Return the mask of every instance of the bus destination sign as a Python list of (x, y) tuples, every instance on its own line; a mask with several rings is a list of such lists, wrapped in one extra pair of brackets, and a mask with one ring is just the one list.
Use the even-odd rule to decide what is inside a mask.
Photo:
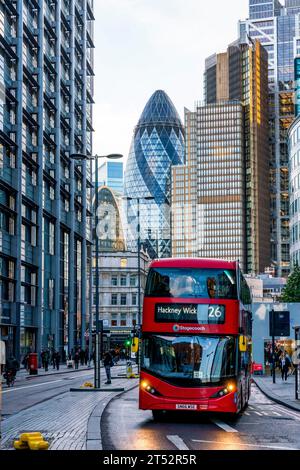
[(156, 304), (155, 309), (155, 320), (158, 322), (169, 322), (203, 324), (225, 324), (225, 305), (209, 304), (190, 304), (186, 303), (182, 304), (176, 303), (169, 304), (165, 303), (163, 304)]

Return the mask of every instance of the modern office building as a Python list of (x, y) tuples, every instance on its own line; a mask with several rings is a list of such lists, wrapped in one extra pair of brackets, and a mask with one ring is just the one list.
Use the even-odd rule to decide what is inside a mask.
[(102, 164), (99, 168), (99, 177), (98, 175), (99, 186), (106, 186), (112, 190), (116, 196), (122, 196), (124, 191), (123, 170), (123, 162), (111, 162), (109, 161)]
[(212, 55), (206, 61), (204, 78), (206, 103), (197, 105), (194, 113), (185, 111), (185, 133), (186, 165), (172, 168), (172, 207), (173, 211), (172, 238), (173, 256), (184, 256), (222, 257), (240, 260), (245, 272), (261, 273), (270, 263), (269, 221), (269, 195), (268, 184), (269, 166), (267, 89), (267, 54), (258, 42), (249, 46), (237, 41), (229, 46), (226, 53)]
[(245, 202), (246, 206), (246, 271), (256, 273), (263, 272), (266, 267), (270, 265), (270, 196), (268, 184), (270, 156), (268, 133), (268, 56), (264, 48), (257, 41), (246, 45), (237, 41), (229, 46), (226, 53), (216, 54), (206, 60), (204, 79), (206, 104), (215, 103), (220, 100), (238, 100), (243, 103), (245, 120), (243, 141), (245, 154), (246, 188)]
[(125, 173), (125, 184), (124, 191), (125, 197), (129, 198), (126, 209), (128, 226), (126, 230), (128, 242), (132, 249), (136, 249), (137, 243), (138, 209), (138, 197), (140, 201), (140, 216), (141, 238), (142, 244), (152, 258), (157, 257), (168, 257), (171, 253), (170, 212), (171, 186), (171, 165), (184, 164), (184, 130), (177, 112), (172, 102), (165, 92), (158, 89), (151, 97), (146, 105), (135, 129)]
[[(192, 256), (239, 260), (244, 271), (246, 264), (245, 186), (245, 173), (244, 162), (245, 156), (243, 144), (244, 128), (244, 110), (242, 104), (237, 101), (228, 101), (209, 105), (197, 105), (194, 113), (186, 112), (186, 121), (196, 123), (196, 132), (186, 131), (186, 146), (197, 151), (191, 150), (192, 156), (192, 166), (196, 167), (197, 179), (188, 179), (192, 172), (191, 168), (187, 168), (182, 172), (182, 167), (173, 168), (172, 191), (172, 204), (173, 208), (172, 231), (173, 256), (187, 257), (186, 249), (192, 249)], [(181, 209), (180, 202), (184, 196), (190, 198), (184, 200)], [(198, 162), (193, 166), (195, 158), (195, 154)]]
[(270, 178), (271, 202), (271, 259), (276, 268), (277, 275), (287, 277), (290, 266), (289, 249), (289, 212), (287, 131), (294, 117), (294, 62), (295, 54), (299, 46), (300, 31), (299, 27), (300, 9), (300, 0), (286, 0), (284, 5), (277, 0), (249, 0), (249, 19), (240, 22), (240, 36), (243, 41), (259, 40), (268, 53), (269, 106), (271, 159)]
[(290, 127), (288, 134), (289, 150), (289, 181), (290, 203), (290, 249), (291, 269), (296, 263), (300, 266), (300, 116), (298, 116)]
[(90, 322), (90, 272), (91, 246), (89, 229), (91, 178), (89, 165), (85, 161), (76, 162), (70, 157), (74, 153), (92, 154), (93, 54), (93, 0), (62, 0), (58, 2), (47, 0), (7, 0), (0, 3), (0, 31), (1, 81), (4, 85), (5, 100), (2, 126), (0, 130), (0, 268), (1, 304), (0, 317), (1, 337), (6, 343), (8, 354), (14, 353), (18, 358), (31, 351), (40, 352), (43, 347), (53, 347), (63, 352), (71, 349), (76, 345), (85, 346), (85, 334)]
[[(99, 205), (97, 210), (98, 216), (98, 226), (96, 232), (99, 242), (100, 256), (104, 252), (124, 251), (126, 249), (126, 245), (123, 230), (120, 209), (120, 202), (111, 189), (105, 186), (103, 186), (98, 189), (98, 199)], [(94, 249), (93, 251), (93, 256), (95, 256)]]
[(287, 278), (282, 278), (274, 277), (270, 275), (266, 274), (262, 274), (255, 277), (248, 275), (245, 276), (247, 283), (250, 288), (253, 302), (280, 302), (285, 286), (286, 288)]

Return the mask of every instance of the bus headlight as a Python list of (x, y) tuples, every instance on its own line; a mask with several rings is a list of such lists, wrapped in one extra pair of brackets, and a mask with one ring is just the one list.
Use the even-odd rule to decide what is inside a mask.
[(236, 390), (236, 387), (234, 383), (230, 382), (223, 388), (217, 392), (212, 395), (211, 398), (219, 398), (229, 394), (230, 393)]
[(146, 381), (142, 381), (141, 384), (141, 388), (149, 393), (153, 395), (160, 395), (159, 392)]

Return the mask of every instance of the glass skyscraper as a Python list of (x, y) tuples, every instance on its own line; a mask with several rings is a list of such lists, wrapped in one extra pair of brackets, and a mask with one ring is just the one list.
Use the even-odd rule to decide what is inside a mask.
[(172, 167), (172, 255), (181, 257), (192, 256), (238, 259), (244, 271), (256, 273), (262, 272), (270, 263), (269, 221), (269, 201), (268, 180), (269, 174), (268, 117), (267, 104), (268, 92), (267, 69), (267, 54), (257, 41), (254, 45), (241, 44), (237, 41), (228, 47), (227, 52), (210, 56), (205, 62), (205, 104), (196, 106), (195, 112), (185, 111), (185, 133), (186, 165)]
[(99, 168), (99, 177), (98, 175), (99, 186), (105, 185), (109, 187), (118, 196), (122, 195), (124, 190), (123, 185), (123, 162), (111, 162), (109, 161), (102, 164)]
[(287, 131), (294, 118), (294, 59), (299, 47), (300, 29), (300, 0), (286, 0), (284, 6), (277, 0), (249, 0), (249, 19), (240, 22), (240, 34), (243, 41), (258, 39), (268, 52), (269, 80), (269, 108), (270, 132), (269, 136), (271, 156), (270, 174), (271, 212), (271, 257), (278, 276), (287, 276), (290, 268), (289, 257), (289, 203)]
[(0, 68), (1, 94), (4, 104), (1, 116), (0, 141), (0, 325), (1, 339), (5, 341), (8, 354), (14, 353), (18, 358), (29, 352), (40, 352), (43, 347), (53, 347), (61, 352), (71, 350), (75, 345), (86, 346), (85, 334), (90, 322), (90, 271), (91, 245), (88, 218), (91, 214), (90, 195), (92, 186), (89, 164), (74, 162), (70, 156), (74, 153), (92, 154), (93, 53), (93, 0), (6, 0), (0, 4)]
[[(126, 212), (128, 225), (126, 234), (129, 245), (133, 244), (136, 248), (137, 208), (137, 198), (140, 198), (140, 212), (141, 238), (143, 247), (148, 250), (150, 257), (168, 257), (171, 253), (170, 212), (170, 191), (171, 165), (179, 165), (184, 163), (184, 130), (178, 114), (172, 102), (165, 92), (158, 89), (151, 97), (147, 103), (135, 129), (125, 173), (125, 197), (132, 199), (128, 201)], [(154, 199), (145, 201), (145, 197)]]

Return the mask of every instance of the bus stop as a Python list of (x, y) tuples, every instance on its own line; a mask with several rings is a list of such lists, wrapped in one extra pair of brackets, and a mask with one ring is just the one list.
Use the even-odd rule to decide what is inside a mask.
[(296, 326), (294, 327), (295, 331), (295, 358), (294, 362), (296, 366), (295, 375), (295, 396), (296, 400), (300, 400), (300, 326)]

